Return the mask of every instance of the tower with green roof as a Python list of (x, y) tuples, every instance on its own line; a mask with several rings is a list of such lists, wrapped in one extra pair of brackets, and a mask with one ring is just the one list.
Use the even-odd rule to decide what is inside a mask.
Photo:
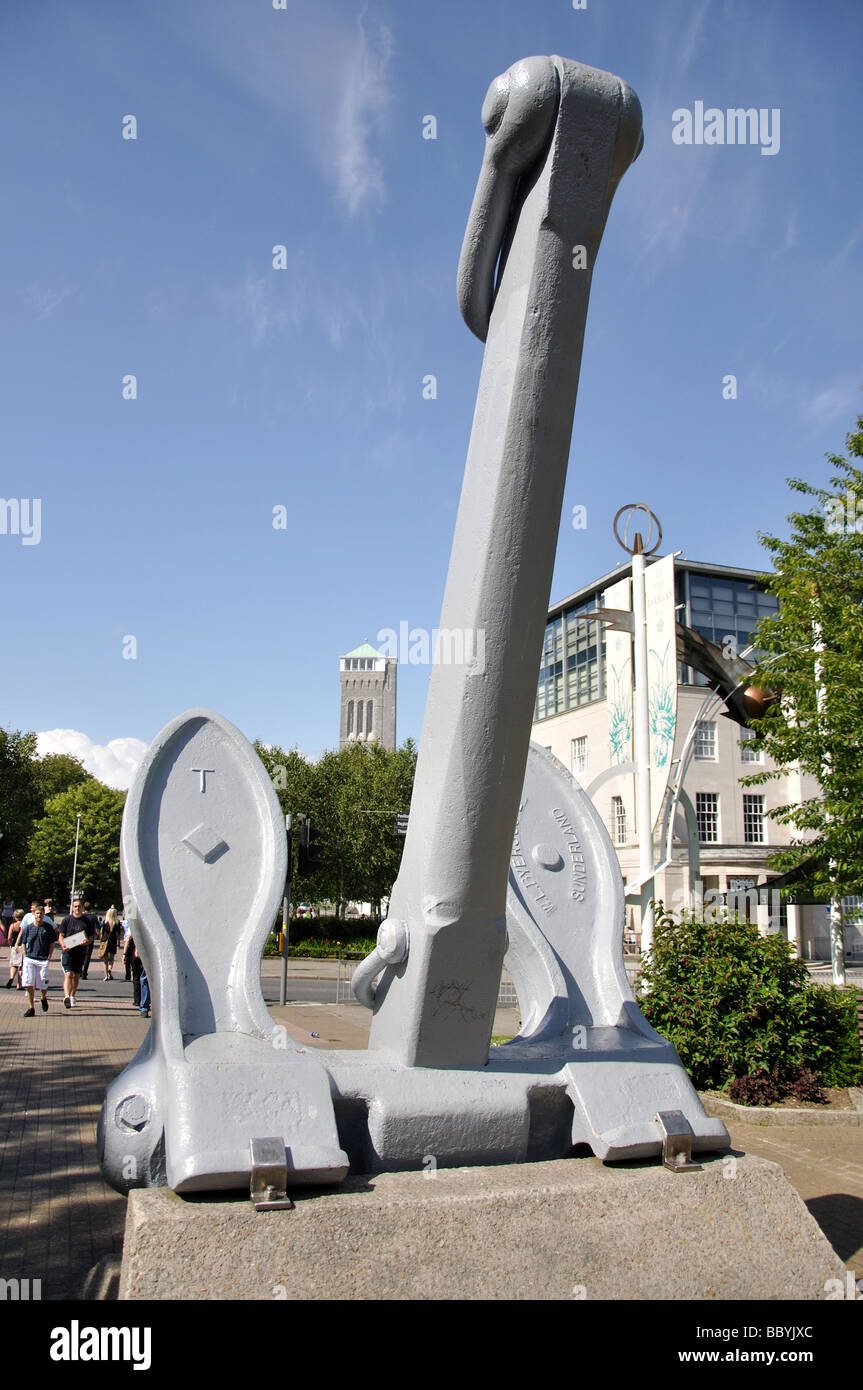
[(352, 651), (340, 657), (341, 710), (339, 748), (356, 741), (365, 742), (376, 741), (389, 750), (396, 747), (396, 685), (397, 663), (394, 658), (383, 655), (366, 641)]

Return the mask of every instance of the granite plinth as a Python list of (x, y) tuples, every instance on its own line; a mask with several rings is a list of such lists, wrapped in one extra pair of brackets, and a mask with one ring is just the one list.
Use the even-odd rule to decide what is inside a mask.
[(165, 1188), (130, 1192), (120, 1291), (123, 1300), (411, 1299), (821, 1300), (827, 1279), (844, 1277), (844, 1266), (777, 1165), (759, 1158), (707, 1159), (701, 1172), (677, 1174), (654, 1164), (607, 1167), (592, 1157), (493, 1167), (394, 1173), (348, 1179), (337, 1191), (299, 1194), (294, 1210), (256, 1213), (248, 1202), (212, 1197), (184, 1198)]

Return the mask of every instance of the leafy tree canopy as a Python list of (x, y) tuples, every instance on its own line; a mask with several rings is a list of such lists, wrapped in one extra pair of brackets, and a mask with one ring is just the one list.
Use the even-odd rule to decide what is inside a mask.
[(85, 768), (80, 759), (71, 754), (53, 753), (36, 760), (34, 770), (43, 800), (43, 806), (55, 796), (71, 788), (95, 779)]
[[(256, 743), (256, 749), (270, 775), (284, 811), (308, 816), (323, 832), (320, 871), (307, 878), (294, 878), (293, 897), (313, 902), (377, 901), (388, 895), (397, 874), (404, 840), (395, 833), (395, 815), (408, 812), (416, 763), (416, 747), (410, 739), (400, 748), (390, 752), (377, 743), (352, 743), (337, 752), (326, 752), (317, 763), (308, 762), (295, 749), (288, 752)], [(297, 862), (299, 834), (295, 820), (294, 839), (294, 866)]]
[(10, 731), (0, 728), (0, 843), (0, 893), (11, 893), (16, 899), (27, 891), (25, 864), (28, 839), (35, 819), (41, 812), (44, 804), (35, 772), (36, 734), (32, 732)]
[[(835, 471), (826, 488), (790, 478), (788, 486), (814, 502), (809, 511), (794, 512), (788, 517), (792, 532), (787, 540), (764, 534), (759, 538), (774, 558), (775, 569), (766, 582), (781, 602), (777, 616), (762, 621), (755, 641), (762, 652), (755, 682), (778, 690), (782, 696), (754, 726), (764, 749), (781, 770), (796, 765), (820, 781), (821, 792), (769, 814), (796, 832), (789, 847), (773, 856), (772, 866), (781, 869), (803, 866), (797, 885), (823, 899), (860, 893), (863, 882), (863, 563), (863, 469), (854, 461), (863, 457), (863, 415), (846, 441), (848, 456), (827, 455)], [(746, 785), (758, 785), (780, 773), (766, 770), (746, 778)]]
[(53, 797), (48, 804), (30, 839), (28, 857), (29, 879), (38, 895), (52, 895), (62, 907), (68, 902), (73, 870), (77, 813), (82, 814), (75, 884), (90, 901), (101, 907), (122, 904), (119, 865), (119, 841), (125, 793), (108, 787), (92, 777), (85, 781)]

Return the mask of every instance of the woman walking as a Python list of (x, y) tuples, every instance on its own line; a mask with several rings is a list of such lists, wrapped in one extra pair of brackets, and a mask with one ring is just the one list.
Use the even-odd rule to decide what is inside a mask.
[(23, 963), (24, 953), (23, 946), (19, 944), (19, 940), (22, 928), (21, 924), (24, 914), (23, 909), (16, 909), (8, 929), (8, 943), (10, 948), (9, 967), (9, 977), (5, 985), (7, 989), (16, 985), (19, 990), (23, 988), (21, 981), (21, 967)]
[(114, 979), (112, 972), (117, 951), (121, 926), (121, 919), (113, 904), (107, 911), (99, 928), (99, 938), (100, 944), (98, 954), (104, 968), (104, 982)]

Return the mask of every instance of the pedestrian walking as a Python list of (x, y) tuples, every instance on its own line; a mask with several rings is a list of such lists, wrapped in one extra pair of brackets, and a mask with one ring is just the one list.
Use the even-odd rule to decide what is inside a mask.
[(143, 971), (143, 964), (138, 954), (133, 937), (130, 935), (126, 944), (126, 952), (125, 957), (130, 969), (130, 976), (133, 987), (133, 1007), (141, 1007), (141, 979)]
[(2, 921), (3, 928), (8, 937), (8, 929), (13, 919), (15, 908), (14, 900), (7, 893), (0, 896), (0, 921)]
[(88, 944), (91, 950), (95, 939), (96, 924), (93, 918), (84, 911), (83, 894), (74, 894), (71, 914), (64, 917), (60, 925), (59, 936), (62, 953), (62, 964), (64, 972), (64, 1008), (69, 1009), (75, 1006), (75, 998), (82, 973)]
[(9, 977), (5, 985), (7, 989), (15, 987), (19, 990), (24, 989), (21, 980), (21, 968), (23, 964), (24, 954), (23, 945), (19, 944), (22, 929), (23, 909), (16, 909), (8, 930), (8, 941), (10, 949), (9, 968)]
[(132, 968), (134, 957), (134, 942), (131, 933), (131, 927), (127, 918), (124, 918), (122, 922), (123, 935), (122, 944), (122, 951), (126, 982), (132, 982)]
[(96, 919), (92, 912), (92, 905), (86, 901), (83, 904), (83, 911), (85, 915), (92, 918), (94, 926), (94, 933), (92, 938), (86, 943), (85, 952), (83, 960), (83, 966), (80, 972), (80, 977), (84, 979), (88, 979), (88, 973), (95, 942), (95, 933)]
[(23, 986), (27, 994), (28, 1008), (25, 1012), (25, 1017), (35, 1017), (35, 987), (39, 986), (41, 994), (41, 1008), (44, 1013), (48, 1010), (47, 988), (48, 980), (48, 964), (53, 954), (58, 935), (57, 930), (43, 920), (44, 910), (41, 904), (37, 904), (33, 910), (33, 921), (21, 930), (21, 939), (24, 949), (24, 957), (22, 969)]
[(98, 957), (102, 962), (104, 970), (104, 983), (113, 979), (112, 971), (120, 937), (121, 925), (119, 914), (112, 904), (106, 913), (98, 931), (99, 941)]
[(135, 954), (139, 967), (139, 1013), (143, 1016), (150, 1018), (151, 995), (146, 971), (136, 949)]
[[(41, 899), (35, 899), (31, 902), (29, 911), (24, 916), (21, 924), (23, 929), (32, 923), (34, 910), (38, 906), (42, 906)], [(55, 925), (52, 914), (48, 910), (46, 902), (44, 909), (43, 920), (48, 922), (51, 926)]]

